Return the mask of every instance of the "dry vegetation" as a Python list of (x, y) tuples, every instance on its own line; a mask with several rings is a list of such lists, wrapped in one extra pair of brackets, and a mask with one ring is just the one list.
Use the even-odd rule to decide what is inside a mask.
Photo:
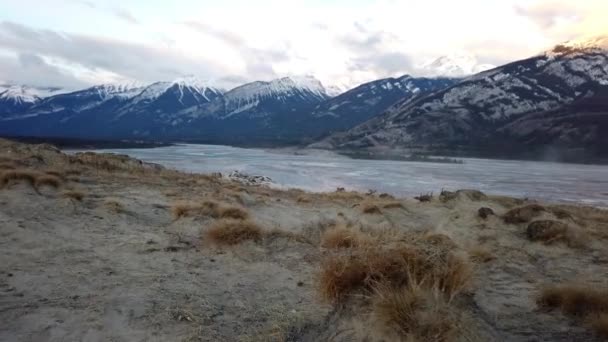
[(260, 239), (263, 233), (261, 228), (258, 225), (251, 221), (246, 220), (224, 219), (220, 219), (213, 223), (211, 227), (204, 232), (204, 238), (205, 240), (217, 245), (235, 245), (250, 240), (256, 241)]
[(592, 328), (601, 336), (608, 338), (608, 289), (599, 289), (586, 285), (569, 284), (565, 285), (549, 286), (543, 288), (538, 296), (537, 303), (541, 308), (552, 309), (559, 309), (565, 314), (578, 319)]
[[(60, 261), (36, 260), (33, 273), (67, 260), (75, 268), (82, 264), (104, 277), (91, 276), (85, 284), (102, 283), (101, 298), (114, 295), (102, 291), (133, 281), (136, 286), (152, 291), (133, 294), (153, 297), (154, 305), (148, 299), (134, 304), (164, 310), (170, 306), (170, 321), (159, 319), (144, 329), (166, 329), (170, 334), (193, 327), (192, 340), (237, 340), (231, 328), (253, 340), (314, 340), (359, 341), (478, 341), (465, 335), (480, 327), (469, 323), (472, 315), (483, 327), (497, 332), (498, 340), (549, 340), (560, 335), (559, 341), (580, 340), (579, 331), (571, 332), (566, 321), (562, 326), (550, 325), (533, 309), (535, 288), (529, 284), (563, 280), (568, 275), (586, 275), (585, 266), (593, 267), (594, 284), (601, 282), (608, 254), (597, 241), (608, 237), (608, 212), (596, 208), (542, 205), (505, 197), (491, 197), (476, 191), (442, 191), (437, 201), (430, 193), (417, 198), (424, 204), (371, 191), (366, 194), (343, 190), (326, 193), (310, 193), (295, 189), (285, 191), (264, 187), (251, 187), (216, 177), (167, 170), (122, 156), (86, 153), (67, 156), (46, 147), (35, 149), (20, 145), (10, 158), (0, 157), (0, 183), (3, 206), (13, 206), (6, 213), (17, 213), (11, 195), (44, 202), (44, 215), (53, 215), (52, 199), (68, 198), (73, 204), (58, 201), (56, 221), (71, 215), (67, 222), (86, 225), (87, 229), (76, 229), (90, 240), (102, 236), (118, 243), (109, 247), (98, 241), (95, 253), (108, 249), (99, 268), (81, 250), (82, 240), (59, 250), (74, 251), (74, 259), (62, 251)], [(537, 301), (540, 308), (557, 309), (602, 336), (608, 336), (608, 292), (589, 286), (564, 285), (544, 288)], [(261, 314), (278, 303), (287, 307), (276, 321)], [(42, 316), (41, 320), (65, 319), (27, 307), (32, 298), (18, 304)], [(344, 325), (346, 330), (359, 326), (367, 335), (339, 335)], [(69, 278), (70, 286), (84, 293), (92, 290)], [(41, 195), (12, 184), (27, 183), (35, 190), (47, 188)], [(159, 279), (171, 274), (171, 281), (148, 286), (151, 278)], [(89, 304), (71, 298), (66, 307), (85, 307)], [(0, 286), (10, 289), (8, 279), (0, 268)], [(14, 308), (8, 308), (2, 317), (12, 322)], [(61, 241), (77, 235), (63, 229)], [(29, 221), (17, 216), (15, 228)], [(233, 285), (218, 291), (218, 283)], [(91, 312), (104, 312), (105, 308), (95, 307)], [(144, 268), (145, 277), (134, 271)], [(113, 259), (119, 252), (124, 254), (122, 259)], [(49, 299), (57, 293), (44, 293)], [(35, 231), (19, 228), (15, 232)]]

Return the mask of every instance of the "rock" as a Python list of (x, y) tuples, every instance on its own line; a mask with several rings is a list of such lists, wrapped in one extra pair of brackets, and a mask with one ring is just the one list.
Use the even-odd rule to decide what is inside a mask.
[(426, 194), (414, 197), (416, 199), (420, 201), (421, 202), (429, 202), (431, 201), (433, 197), (432, 193), (430, 194)]
[(486, 219), (489, 217), (487, 216), (495, 215), (494, 211), (491, 208), (483, 207), (478, 210), (478, 216), (484, 219)]
[(510, 224), (514, 224), (525, 223), (531, 221), (535, 217), (539, 216), (541, 213), (547, 211), (543, 206), (536, 204), (531, 204), (521, 207), (515, 208), (509, 211), (503, 216), (504, 222)]
[(235, 170), (228, 175), (229, 179), (233, 180), (245, 185), (256, 186), (267, 185), (272, 183), (272, 179), (268, 177), (264, 176), (254, 175), (248, 175)]
[(528, 239), (532, 241), (539, 241), (550, 242), (558, 240), (562, 237), (564, 237), (569, 227), (565, 224), (557, 221), (549, 220), (541, 220), (532, 222), (527, 226), (526, 232)]

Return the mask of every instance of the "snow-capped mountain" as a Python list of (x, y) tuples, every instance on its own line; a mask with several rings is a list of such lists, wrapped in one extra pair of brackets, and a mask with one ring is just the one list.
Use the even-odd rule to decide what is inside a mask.
[(432, 77), (451, 77), (458, 78), (471, 75), (494, 68), (496, 66), (489, 64), (481, 64), (474, 55), (461, 52), (459, 53), (453, 53), (449, 55), (439, 57), (424, 64), (419, 69), (419, 73), (425, 76)]
[[(543, 145), (577, 147), (583, 144), (599, 143), (601, 136), (606, 135), (606, 131), (600, 131), (598, 124), (583, 125), (582, 121), (585, 116), (574, 103), (592, 98), (608, 88), (608, 49), (602, 44), (606, 38), (597, 38), (590, 41), (562, 44), (543, 54), (474, 75), (453, 86), (426, 96), (403, 101), (382, 115), (363, 124), (343, 134), (331, 137), (324, 143), (337, 147), (346, 148), (380, 146), (404, 147), (442, 145), (447, 147), (462, 146), (487, 148), (492, 145), (518, 146), (529, 142), (534, 148)], [(532, 123), (527, 118), (534, 118), (536, 139), (520, 140), (521, 135), (517, 130), (523, 128), (521, 122)], [(569, 119), (569, 124), (565, 126), (550, 124), (552, 118), (548, 113), (558, 113), (580, 119)], [(603, 107), (595, 111), (594, 118), (608, 116), (608, 103), (592, 102)], [(557, 135), (555, 129), (562, 131)]]
[(406, 75), (398, 78), (390, 78), (382, 79), (363, 84), (328, 100), (323, 102), (314, 108), (311, 117), (305, 125), (322, 126), (326, 132), (345, 130), (380, 114), (392, 105), (398, 101), (445, 88), (456, 83), (458, 79), (446, 78), (419, 78)]
[(0, 84), (0, 117), (4, 117), (12, 115), (14, 113), (18, 113), (30, 107), (44, 98), (56, 94), (61, 93), (62, 89), (60, 88), (46, 87), (34, 87), (22, 85), (18, 85)]

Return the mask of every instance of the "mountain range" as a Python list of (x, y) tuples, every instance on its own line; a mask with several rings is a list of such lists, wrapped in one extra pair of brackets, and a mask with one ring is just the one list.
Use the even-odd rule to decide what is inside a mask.
[(427, 77), (404, 76), (373, 81), (343, 92), (335, 87), (327, 87), (312, 76), (290, 77), (248, 83), (230, 90), (221, 89), (191, 77), (150, 84), (133, 83), (101, 85), (63, 94), (58, 88), (37, 88), (0, 84), (0, 134), (7, 135), (109, 139), (137, 139), (250, 145), (309, 144), (313, 147), (346, 150), (387, 150), (435, 153), (454, 152), (490, 156), (564, 153), (605, 157), (608, 153), (608, 37), (597, 38), (568, 42), (529, 58), (498, 67), (480, 64), (469, 56), (460, 54), (443, 57), (425, 65)]
[(608, 38), (602, 37), (589, 40), (568, 42), (535, 56), (470, 76), (451, 86), (424, 96), (401, 100), (383, 113), (349, 130), (333, 135), (314, 145), (318, 147), (342, 149), (410, 149), (430, 152), (452, 150), (497, 156), (522, 155), (536, 155), (560, 153), (575, 157), (588, 154), (608, 157), (608, 102), (606, 96), (608, 89)]

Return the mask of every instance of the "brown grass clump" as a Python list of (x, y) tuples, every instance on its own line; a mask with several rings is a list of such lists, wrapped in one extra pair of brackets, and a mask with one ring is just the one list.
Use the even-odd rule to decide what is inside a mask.
[(525, 223), (530, 221), (539, 215), (547, 210), (542, 206), (537, 204), (531, 204), (521, 207), (515, 208), (507, 212), (503, 217), (505, 223), (514, 224)]
[(381, 210), (380, 209), (376, 204), (369, 202), (364, 202), (360, 204), (360, 208), (363, 214), (381, 214)]
[(397, 333), (399, 340), (406, 341), (452, 341), (457, 337), (458, 316), (455, 311), (436, 288), (423, 287), (418, 284), (413, 284), (406, 287), (398, 288), (382, 287), (376, 291), (372, 304), (373, 318), (383, 326)]
[(608, 313), (602, 313), (594, 316), (589, 319), (589, 323), (591, 327), (597, 334), (603, 338), (608, 338)]
[(359, 231), (352, 229), (347, 228), (343, 226), (338, 226), (324, 231), (321, 238), (320, 246), (326, 248), (350, 248), (362, 246), (367, 242), (369, 242), (369, 237), (364, 236), (364, 234)]
[(310, 198), (307, 196), (299, 196), (297, 199), (297, 203), (310, 203), (312, 202)]
[(78, 201), (82, 201), (83, 200), (85, 195), (83, 192), (75, 190), (67, 190), (62, 192), (62, 196), (64, 197)]
[(0, 163), (0, 170), (14, 170), (16, 168), (14, 164), (12, 163)]
[(215, 222), (204, 234), (206, 239), (216, 245), (234, 245), (249, 240), (257, 241), (261, 238), (263, 233), (261, 228), (258, 225), (251, 221), (245, 220), (222, 219)]
[(35, 187), (36, 180), (39, 175), (38, 173), (26, 170), (8, 170), (0, 173), (0, 187), (4, 187), (8, 185), (11, 181), (23, 181), (27, 183), (33, 187)]
[(49, 175), (41, 175), (36, 178), (35, 182), (35, 186), (36, 188), (40, 188), (43, 186), (47, 186), (55, 188), (57, 188), (61, 186), (63, 182), (61, 179), (55, 176)]
[(401, 202), (395, 201), (391, 201), (393, 202), (388, 202), (381, 204), (382, 208), (388, 209), (397, 208), (404, 208), (403, 204)]
[(559, 309), (565, 314), (581, 319), (581, 322), (587, 323), (597, 334), (605, 338), (608, 337), (608, 289), (598, 289), (590, 286), (570, 284), (566, 285), (549, 286), (542, 289), (537, 299), (537, 306), (548, 309)]
[(230, 206), (222, 207), (220, 205), (220, 207), (216, 209), (217, 213), (220, 218), (227, 218), (244, 220), (248, 218), (249, 217), (249, 213), (243, 208), (234, 206)]
[(332, 254), (325, 258), (321, 265), (321, 272), (319, 278), (319, 291), (324, 299), (335, 302), (342, 300), (356, 290), (370, 290), (379, 284), (383, 284), (393, 287), (402, 287), (407, 285), (411, 282), (422, 283), (436, 287), (450, 299), (464, 288), (471, 276), (471, 267), (463, 260), (452, 255), (448, 255), (434, 260), (430, 254), (414, 247), (401, 246), (393, 248), (379, 249), (377, 245), (347, 254)]
[(476, 262), (485, 263), (489, 262), (496, 259), (496, 256), (490, 252), (487, 248), (479, 246), (471, 249), (468, 252), (470, 259)]
[[(220, 217), (222, 208), (219, 203), (211, 200), (204, 200), (200, 203), (186, 202), (181, 202), (175, 203), (172, 207), (172, 214), (174, 219), (177, 220), (183, 217), (194, 216), (210, 216), (215, 218)], [(228, 211), (226, 215), (237, 215)], [(230, 216), (223, 216), (228, 217)]]
[(124, 205), (116, 200), (110, 199), (108, 199), (104, 201), (104, 206), (110, 211), (116, 213), (121, 213), (125, 212), (125, 210)]
[(546, 220), (545, 220), (531, 222), (527, 227), (526, 232), (528, 239), (532, 241), (542, 241), (548, 244), (566, 239), (566, 234), (568, 230), (568, 226), (558, 221)]
[(604, 313), (608, 313), (608, 290), (599, 290), (588, 286), (571, 284), (565, 285), (549, 286), (542, 289), (536, 303), (541, 307), (552, 309), (560, 309), (563, 313), (574, 316), (583, 317), (595, 314)]

